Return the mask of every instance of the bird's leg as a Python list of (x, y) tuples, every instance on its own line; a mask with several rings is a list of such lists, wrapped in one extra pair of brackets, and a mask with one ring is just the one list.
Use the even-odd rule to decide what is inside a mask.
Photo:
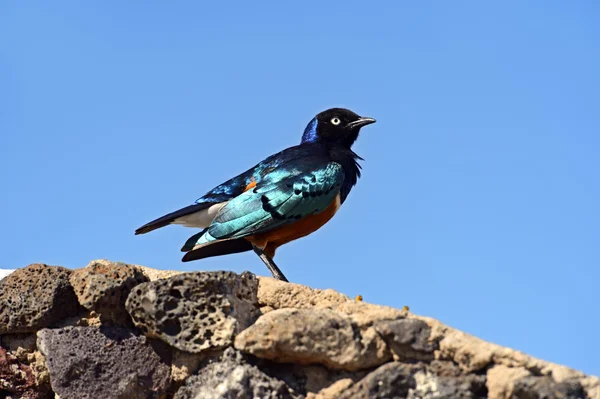
[(287, 279), (278, 267), (270, 257), (261, 249), (253, 245), (253, 248), (255, 252), (265, 264), (272, 274), (274, 278), (288, 283)]

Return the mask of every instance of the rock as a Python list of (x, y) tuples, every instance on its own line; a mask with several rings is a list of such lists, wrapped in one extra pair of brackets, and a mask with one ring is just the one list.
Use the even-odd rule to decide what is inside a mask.
[(0, 334), (24, 332), (33, 332), (38, 329), (50, 326), (62, 319), (76, 314), (79, 307), (76, 296), (69, 282), (71, 271), (62, 267), (50, 266), (43, 264), (33, 264), (24, 268), (19, 269), (0, 281)]
[(290, 390), (283, 382), (268, 376), (256, 367), (246, 363), (240, 353), (229, 347), (219, 359), (201, 369), (198, 375), (189, 378), (186, 384), (177, 391), (174, 399), (252, 399), (256, 398), (265, 399), (287, 399), (300, 398), (301, 396)]
[(488, 391), (488, 395), (490, 399), (510, 399), (514, 397), (514, 382), (522, 378), (530, 375), (529, 371), (522, 367), (509, 367), (502, 365), (497, 365), (487, 370), (487, 376), (486, 383)]
[(423, 363), (411, 363), (391, 362), (378, 368), (357, 383), (339, 392), (337, 398), (344, 399), (359, 398), (376, 398), (387, 399), (398, 398), (421, 399), (486, 398), (485, 376), (479, 375), (462, 375), (459, 368), (449, 362), (441, 362), (429, 364)]
[(150, 280), (139, 270), (133, 266), (121, 263), (115, 263), (104, 260), (98, 260), (90, 263), (87, 267), (75, 270), (70, 277), (70, 282), (81, 305), (86, 309), (95, 311), (103, 321), (112, 321), (121, 324), (131, 323), (125, 307), (125, 302), (132, 288)]
[(360, 381), (340, 393), (338, 399), (384, 399), (407, 398), (410, 391), (415, 389), (417, 385), (414, 375), (421, 367), (413, 365), (396, 362), (392, 362), (382, 366), (370, 373)]
[(565, 381), (558, 383), (554, 381), (548, 376), (526, 376), (514, 382), (513, 393), (513, 397), (521, 399), (536, 399), (540, 398), (547, 399), (578, 399), (585, 398), (586, 395), (581, 385), (576, 381)]
[(126, 302), (126, 306), (136, 326), (140, 328), (150, 337), (159, 338), (177, 349), (193, 353), (199, 353), (206, 350), (224, 348), (232, 343), (235, 334), (250, 325), (255, 319), (258, 313), (256, 296), (257, 290), (257, 279), (252, 273), (244, 273), (240, 276), (231, 272), (199, 272), (197, 273), (185, 273), (139, 285), (132, 292)]
[(439, 348), (435, 353), (435, 359), (450, 360), (458, 365), (466, 372), (479, 372), (498, 365), (510, 367), (520, 367), (544, 376), (551, 376), (554, 381), (559, 382), (565, 381), (580, 380), (587, 390), (593, 390), (600, 389), (600, 378), (588, 378), (582, 373), (564, 366), (537, 359), (515, 350), (487, 342), (443, 324), (435, 319), (414, 315), (410, 318), (422, 320), (431, 328), (431, 341), (438, 342)]
[(311, 392), (307, 394), (306, 399), (336, 399), (340, 398), (341, 394), (349, 388), (353, 384), (353, 380), (349, 378), (344, 378), (346, 379), (341, 379), (315, 393)]
[(409, 394), (407, 398), (432, 399), (436, 398), (443, 399), (463, 398), (467, 399), (487, 398), (487, 393), (485, 382), (486, 379), (484, 375), (470, 374), (462, 374), (460, 368), (451, 362), (443, 361), (444, 362), (436, 361), (418, 371), (414, 375), (416, 386)]
[(142, 271), (143, 274), (148, 277), (149, 281), (154, 281), (160, 279), (168, 278), (177, 275), (182, 274), (182, 271), (164, 270), (154, 269), (149, 267), (138, 265), (131, 265)]
[[(502, 365), (497, 365), (488, 370), (486, 383), (490, 399), (510, 399), (514, 398), (525, 399), (536, 399), (540, 398), (549, 399), (566, 399), (585, 398), (586, 394), (581, 383), (576, 380), (567, 380), (560, 382), (556, 382), (549, 376), (535, 376), (529, 371), (522, 367), (509, 367)], [(594, 398), (590, 391), (589, 398)]]
[(310, 288), (299, 284), (289, 283), (269, 277), (259, 277), (258, 294), (258, 301), (261, 306), (267, 306), (273, 309), (290, 308), (306, 309), (318, 307), (324, 307), (333, 306), (350, 301), (350, 298), (331, 289), (323, 290)]
[(34, 374), (30, 366), (19, 361), (17, 357), (7, 352), (4, 348), (0, 347), (0, 397), (3, 398), (13, 396), (14, 398), (29, 399), (40, 399), (48, 397), (48, 390), (38, 385)]
[(171, 378), (176, 385), (181, 385), (187, 378), (196, 373), (202, 363), (205, 359), (205, 354), (198, 354), (181, 351), (174, 349), (173, 350), (171, 365)]
[(413, 360), (430, 361), (434, 359), (434, 352), (437, 348), (437, 343), (428, 341), (431, 334), (431, 330), (424, 321), (413, 319), (399, 319), (401, 320), (385, 321), (379, 322), (375, 324), (375, 329), (382, 337), (393, 354), (395, 360), (408, 361)]
[(119, 327), (110, 326), (101, 328), (93, 327), (67, 327), (60, 329), (44, 329), (38, 332), (37, 346), (46, 358), (52, 387), (61, 399), (124, 398), (140, 399), (161, 397), (170, 384), (170, 366), (164, 363), (145, 337), (134, 335), (131, 331)]
[(235, 347), (240, 350), (262, 358), (283, 362), (291, 362), (301, 364), (322, 364), (332, 369), (357, 370), (377, 366), (392, 358), (382, 339), (372, 327), (360, 332), (348, 316), (329, 309), (280, 309), (262, 315), (256, 323), (237, 336), (235, 340)]
[(273, 310), (286, 308), (307, 309), (332, 309), (348, 315), (358, 327), (370, 327), (376, 321), (400, 319), (407, 316), (407, 311), (353, 300), (342, 294), (330, 289), (324, 290), (314, 289), (297, 284), (287, 283), (269, 277), (259, 277), (258, 299), (260, 306), (264, 309), (263, 314)]

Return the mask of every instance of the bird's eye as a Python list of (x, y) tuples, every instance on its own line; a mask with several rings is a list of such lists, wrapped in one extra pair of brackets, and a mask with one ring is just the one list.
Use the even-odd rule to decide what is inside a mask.
[(341, 121), (339, 118), (335, 117), (331, 119), (331, 122), (332, 124), (337, 126), (338, 125), (342, 122)]

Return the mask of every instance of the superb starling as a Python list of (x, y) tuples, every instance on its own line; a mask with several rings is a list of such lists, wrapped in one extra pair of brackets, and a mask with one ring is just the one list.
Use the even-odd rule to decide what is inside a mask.
[(245, 172), (212, 189), (193, 204), (168, 214), (148, 223), (136, 230), (135, 234), (143, 234), (170, 224), (175, 224), (204, 229), (187, 240), (182, 249), (184, 262), (215, 256), (254, 250), (277, 279), (288, 281), (273, 261), (276, 249), (282, 245), (314, 232), (331, 219), (344, 201), (360, 176), (360, 166), (357, 160), (362, 160), (351, 148), (363, 126), (374, 123), (376, 119), (360, 116), (348, 109), (333, 108), (317, 114), (305, 128), (300, 144), (286, 149), (267, 158)]

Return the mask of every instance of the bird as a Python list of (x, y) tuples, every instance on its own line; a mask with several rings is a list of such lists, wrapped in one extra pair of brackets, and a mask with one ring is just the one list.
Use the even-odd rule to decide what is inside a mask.
[(289, 282), (273, 260), (276, 251), (280, 246), (315, 232), (329, 221), (345, 201), (361, 175), (361, 166), (358, 161), (363, 159), (351, 149), (362, 127), (377, 122), (374, 118), (360, 116), (347, 108), (330, 108), (314, 116), (304, 130), (299, 144), (285, 149), (266, 158), (244, 172), (215, 187), (191, 204), (147, 223), (135, 230), (135, 235), (144, 234), (169, 225), (181, 225), (187, 227), (202, 229), (187, 240), (181, 249), (185, 254), (181, 261), (186, 262), (217, 256), (252, 251), (256, 253), (276, 279)]

